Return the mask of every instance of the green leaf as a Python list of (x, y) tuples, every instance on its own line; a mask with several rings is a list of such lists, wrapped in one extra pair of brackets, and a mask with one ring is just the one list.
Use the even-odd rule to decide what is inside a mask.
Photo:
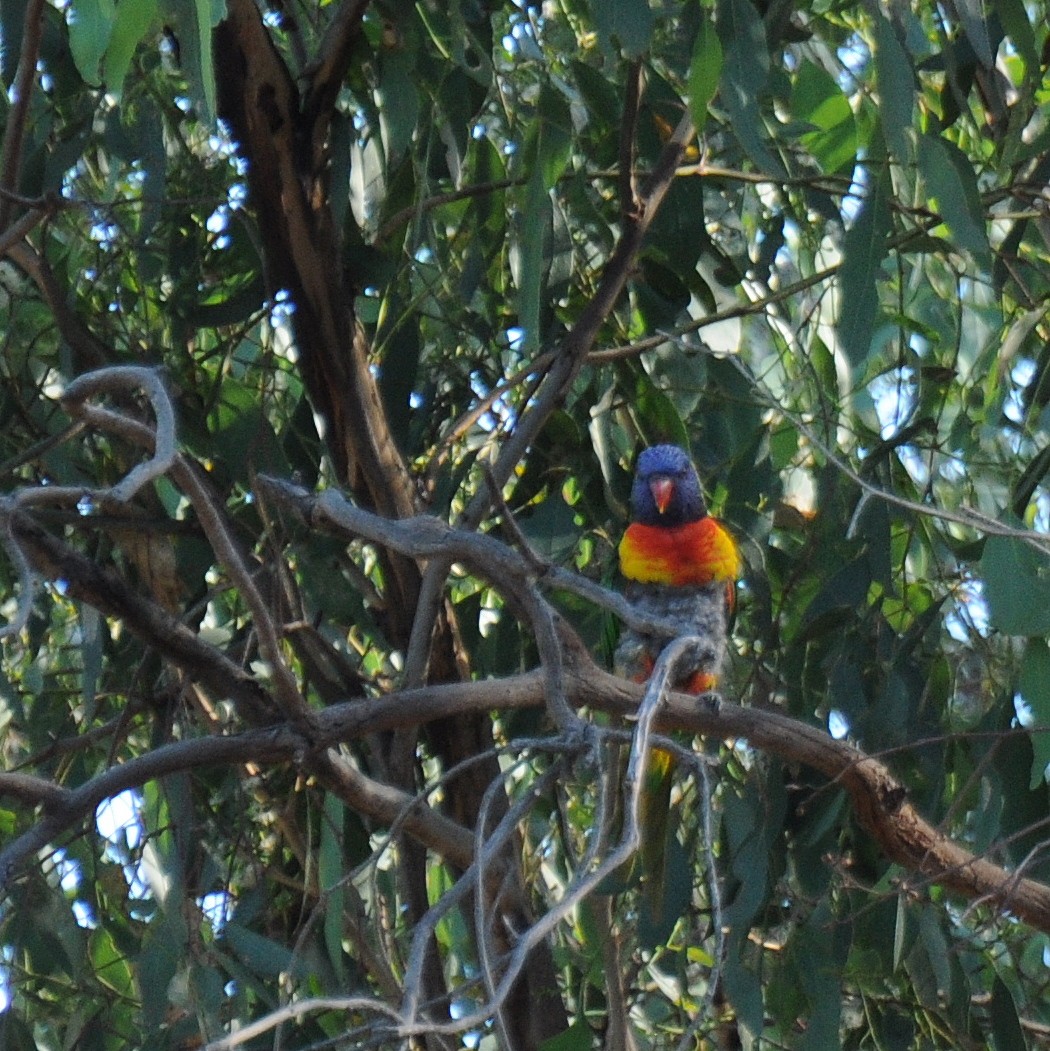
[(663, 872), (642, 882), (639, 893), (639, 912), (637, 928), (638, 944), (644, 950), (654, 950), (669, 941), (679, 920), (688, 911), (692, 893), (691, 859), (675, 833), (674, 822), (669, 820), (664, 828), (665, 840), (661, 857)]
[(758, 1047), (763, 1028), (765, 1014), (762, 982), (745, 961), (746, 937), (734, 927), (727, 942), (726, 958), (724, 965), (724, 981), (726, 994), (736, 1013), (739, 1024), (746, 1034), (744, 1047)]
[(181, 866), (173, 829), (175, 818), (162, 782), (151, 781), (142, 788), (141, 820), (148, 840), (143, 851), (144, 859), (143, 871), (160, 906), (165, 907), (170, 893), (181, 886)]
[(216, 111), (216, 89), (212, 45), (212, 32), (225, 15), (225, 0), (170, 0), (170, 11), (172, 20), (178, 28), (182, 66), (195, 98), (200, 105), (202, 118), (207, 123), (214, 122)]
[(996, 975), (992, 988), (992, 995), (989, 1013), (990, 1018), (992, 1041), (994, 1051), (1027, 1051), (1029, 1046), (1020, 1023), (1016, 1005), (1013, 996), (1001, 977)]
[(541, 172), (545, 189), (552, 190), (565, 170), (572, 153), (572, 119), (568, 104), (562, 94), (548, 85), (541, 90), (537, 112), (537, 119), (533, 127), (535, 138), (535, 154), (533, 161)]
[(908, 936), (908, 921), (909, 903), (905, 895), (901, 894), (897, 897), (893, 947), (893, 971), (896, 972), (900, 967), (904, 954), (911, 949), (911, 941)]
[(119, 99), (122, 93), (124, 80), (136, 48), (153, 25), (157, 16), (159, 0), (120, 0), (116, 10), (116, 18), (104, 61), (104, 76), (107, 92)]
[(563, 563), (571, 554), (579, 539), (579, 528), (576, 524), (574, 511), (565, 501), (560, 491), (553, 491), (531, 508), (529, 514), (520, 516), (519, 525), (537, 553), (543, 558), (557, 565)]
[(276, 978), (291, 968), (294, 974), (303, 974), (309, 970), (307, 961), (302, 954), (293, 954), (287, 946), (258, 934), (231, 920), (223, 929), (222, 942), (251, 967), (252, 973), (270, 976)]
[(415, 414), (411, 401), (412, 395), (416, 392), (421, 352), (420, 319), (417, 312), (408, 308), (396, 292), (383, 300), (379, 324), (374, 343), (383, 352), (379, 378), (380, 391), (393, 436), (403, 453), (410, 455), (416, 451), (411, 447), (411, 427)]
[(893, 26), (880, 12), (874, 12), (876, 80), (879, 98), (879, 112), (887, 143), (897, 160), (902, 163), (906, 162), (910, 154), (908, 131), (912, 129), (915, 89), (915, 75), (910, 58), (898, 39)]
[(841, 1046), (839, 1030), (842, 1011), (842, 999), (839, 980), (840, 971), (848, 949), (847, 931), (833, 914), (825, 897), (812, 913), (805, 925), (795, 934), (791, 944), (791, 954), (797, 979), (804, 991), (810, 1007), (804, 1039), (797, 1046), (814, 1051), (831, 1051)]
[(953, 955), (950, 951), (941, 915), (938, 911), (930, 908), (921, 908), (918, 917), (918, 936), (907, 961), (909, 974), (918, 987), (919, 995), (928, 1006), (933, 1007), (941, 1002), (941, 998), (952, 988)]
[(196, 308), (195, 321), (202, 328), (226, 326), (242, 322), (260, 309), (265, 300), (265, 284), (260, 274), (255, 279), (243, 287), (234, 291), (222, 290), (222, 295), (213, 301), (211, 297)]
[(981, 65), (990, 69), (995, 62), (988, 22), (985, 16), (983, 0), (957, 0), (956, 9), (966, 35)]
[(154, 924), (151, 934), (136, 962), (136, 975), (142, 998), (141, 1014), (144, 1025), (150, 1030), (158, 1030), (165, 1024), (169, 1008), (168, 988), (178, 969), (181, 953), (185, 948), (185, 943), (162, 929), (169, 921), (164, 917)]
[[(705, 226), (705, 205), (703, 180), (698, 178), (676, 178), (671, 183), (663, 206), (657, 214), (650, 228), (650, 235), (654, 248), (643, 257), (643, 263), (655, 257), (664, 265), (672, 270), (677, 283), (707, 291), (697, 271), (696, 264), (705, 248), (710, 246), (710, 239)], [(677, 362), (682, 363), (682, 354), (675, 354)]]
[(879, 307), (878, 280), (887, 249), (887, 240), (891, 222), (885, 191), (881, 178), (871, 176), (869, 168), (869, 178), (873, 179), (860, 210), (844, 238), (843, 257), (839, 273), (840, 300), (837, 330), (842, 349), (855, 370), (859, 370), (866, 362), (870, 353)]
[(677, 270), (649, 256), (644, 256), (640, 261), (640, 272), (636, 274), (633, 284), (638, 313), (650, 332), (673, 328), (677, 320), (690, 303), (690, 291), (680, 279)]
[[(461, 908), (453, 908), (442, 916), (435, 929), (435, 937), (438, 943), (456, 954), (470, 954), (470, 928)], [(441, 864), (435, 864), (427, 870), (427, 892), (431, 901), (437, 901), (451, 890), (454, 880), (447, 867)]]
[(517, 290), (517, 324), (523, 331), (523, 348), (526, 353), (536, 351), (540, 342), (542, 294), (550, 264), (547, 249), (550, 244), (553, 208), (540, 166), (536, 165), (528, 177), (516, 237), (511, 243), (510, 256), (511, 268)]
[(67, 14), (70, 48), (79, 73), (85, 82), (97, 87), (102, 83), (101, 64), (113, 32), (116, 8), (114, 0), (72, 0)]
[(593, 1038), (590, 1028), (581, 1012), (569, 1027), (561, 1033), (544, 1041), (540, 1045), (541, 1051), (591, 1051)]
[(411, 143), (419, 117), (420, 106), (417, 86), (419, 79), (416, 69), (416, 54), (410, 49), (383, 52), (377, 96), (385, 150), (388, 164), (398, 157)]
[(1033, 77), (1039, 71), (1039, 60), (1033, 28), (1022, 0), (997, 0), (996, 11), (1002, 22), (1003, 28), (1024, 61), (1026, 77)]
[(1050, 634), (1050, 557), (1036, 550), (1019, 538), (1003, 536), (990, 536), (986, 542), (980, 566), (992, 626), (1005, 634), (1027, 636)]
[(732, 902), (727, 910), (725, 919), (735, 929), (746, 930), (751, 920), (769, 895), (770, 836), (775, 834), (777, 815), (768, 811), (764, 800), (759, 799), (760, 787), (750, 783), (742, 786), (740, 792), (727, 792), (723, 804), (723, 825), (730, 850), (729, 857), (730, 872), (737, 884)]
[(872, 581), (871, 567), (868, 557), (864, 554), (844, 564), (840, 564), (828, 578), (806, 609), (803, 622), (807, 630), (812, 630), (831, 614), (838, 620), (838, 611), (845, 609), (855, 609), (865, 604)]
[(824, 69), (809, 61), (803, 61), (800, 66), (795, 79), (792, 96), (792, 112), (796, 118), (826, 130), (840, 123), (853, 114), (848, 101), (834, 79)]
[(724, 76), (756, 99), (766, 89), (770, 70), (770, 59), (765, 26), (753, 3), (748, 0), (719, 0), (716, 10), (716, 23), (722, 50), (724, 54)]
[(229, 378), (223, 384), (221, 398), (213, 410), (209, 422), (214, 433), (221, 437), (221, 453), (224, 463), (233, 477), (245, 484), (249, 484), (253, 470), (278, 471), (287, 470), (288, 465), (273, 428), (262, 407), (258, 390)]
[[(484, 136), (473, 142), (468, 154), (471, 176), (478, 184), (497, 184), (506, 178), (506, 165), (502, 154), (491, 140)], [(479, 195), (473, 205), (479, 226), (485, 227), (502, 244), (507, 219), (505, 204), (505, 194), (501, 189), (491, 193)]]
[(699, 130), (706, 123), (708, 106), (717, 92), (723, 66), (723, 51), (715, 27), (708, 19), (704, 19), (699, 25), (690, 66), (688, 83), (689, 103), (694, 123)]
[(689, 432), (672, 399), (644, 373), (640, 372), (636, 377), (631, 402), (631, 411), (646, 445), (651, 445), (666, 442), (679, 445), (685, 448), (689, 448)]
[(201, 1026), (207, 1031), (217, 1032), (222, 1024), (219, 1015), (224, 998), (224, 988), (225, 982), (222, 974), (214, 967), (201, 962), (196, 962), (190, 966), (187, 976), (187, 1006), (191, 1007)]
[(78, 603), (77, 607), (81, 630), (82, 682), (82, 698), (87, 712), (91, 713), (94, 709), (97, 685), (103, 669), (103, 619), (95, 608), (84, 603)]
[(588, 110), (590, 119), (603, 128), (611, 127), (622, 109), (622, 100), (614, 83), (608, 76), (598, 69), (577, 59), (573, 59), (570, 65), (575, 83)]
[(810, 152), (826, 174), (832, 174), (842, 170), (851, 172), (856, 160), (858, 141), (856, 123), (849, 101), (837, 83), (824, 69), (809, 61), (803, 62), (796, 77), (792, 97), (792, 113), (795, 118), (816, 129), (802, 134), (799, 140)]
[(565, 99), (551, 87), (545, 86), (541, 93), (535, 119), (530, 127), (523, 152), (528, 174), (521, 210), (518, 236), (511, 244), (511, 266), (518, 292), (518, 324), (524, 331), (523, 347), (527, 353), (538, 348), (541, 336), (541, 305), (551, 261), (553, 207), (550, 194), (569, 160), (572, 145), (571, 116)]
[[(25, 25), (26, 4), (18, 2), (0, 3), (0, 41), (20, 41), (23, 36)], [(0, 77), (5, 85), (10, 85), (16, 76), (20, 52), (18, 47), (11, 46), (0, 47)], [(4, 98), (0, 103), (5, 108), (8, 100)]]
[(774, 175), (783, 175), (783, 166), (768, 146), (769, 138), (759, 101), (766, 93), (770, 70), (770, 57), (764, 22), (750, 0), (719, 0), (716, 9), (718, 35), (724, 55), (720, 99), (727, 112), (731, 129), (745, 151), (759, 169)]
[(599, 989), (603, 980), (602, 957), (602, 948), (606, 938), (604, 923), (599, 923), (598, 918), (605, 909), (605, 903), (599, 895), (584, 898), (580, 901), (576, 916), (574, 931), (582, 950), (586, 965), (582, 970), (590, 983)]
[(323, 932), (328, 957), (341, 985), (345, 977), (342, 942), (345, 888), (343, 883), (344, 875), (343, 831), (345, 815), (345, 804), (333, 793), (327, 793), (325, 797), (318, 858), (318, 876), (321, 888), (327, 897)]
[(1024, 701), (1031, 711), (1033, 721), (1029, 728), (1033, 754), (1029, 787), (1034, 788), (1046, 778), (1046, 771), (1050, 761), (1050, 647), (1044, 638), (1030, 638), (1027, 642), (1021, 668), (1018, 689)]
[(592, 15), (604, 48), (612, 52), (618, 47), (627, 58), (635, 58), (647, 51), (653, 31), (654, 17), (648, 0), (591, 0)]
[[(1010, 733), (1015, 708), (1005, 699), (995, 717), (984, 725), (991, 731), (994, 744), (988, 778), (988, 798), (984, 806), (987, 816), (981, 815), (988, 831), (984, 836), (984, 842), (1003, 844), (1007, 860), (1014, 865), (1027, 864), (1033, 877), (1046, 881), (1047, 867), (1044, 861), (1039, 869), (1034, 869), (1044, 844), (1044, 838), (1040, 830), (1050, 807), (1050, 790), (1042, 778), (1032, 788), (1031, 777), (1034, 766), (1033, 735)], [(979, 838), (975, 844), (979, 846), (983, 843)]]
[(984, 217), (974, 171), (970, 161), (954, 144), (935, 135), (927, 134), (920, 137), (918, 144), (918, 162), (929, 193), (958, 246), (970, 252), (979, 264), (986, 269), (990, 266), (991, 258)]
[(12, 1006), (4, 1011), (3, 1026), (3, 1034), (6, 1051), (39, 1051), (40, 1044), (32, 1029), (21, 1016), (17, 1007)]

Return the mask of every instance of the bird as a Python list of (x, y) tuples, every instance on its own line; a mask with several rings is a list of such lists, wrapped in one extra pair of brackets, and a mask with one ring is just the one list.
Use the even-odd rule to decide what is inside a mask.
[[(735, 604), (735, 586), (743, 568), (739, 548), (727, 526), (708, 514), (697, 471), (688, 453), (678, 445), (660, 444), (644, 448), (637, 458), (630, 499), (631, 519), (618, 546), (619, 566), (625, 583), (624, 596), (638, 613), (670, 623), (674, 633), (649, 634), (625, 625), (614, 653), (614, 668), (620, 675), (641, 683), (648, 679), (661, 652), (676, 636), (695, 636), (698, 641), (677, 664), (671, 688), (696, 695), (710, 694), (717, 689), (727, 648), (728, 621)], [(653, 749), (641, 793), (639, 822), (641, 838), (639, 857), (642, 879), (650, 883), (652, 911), (658, 914), (662, 906), (674, 757), (663, 749)]]

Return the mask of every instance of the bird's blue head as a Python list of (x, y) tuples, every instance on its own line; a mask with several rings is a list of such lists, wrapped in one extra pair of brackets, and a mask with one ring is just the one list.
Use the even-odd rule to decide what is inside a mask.
[(672, 527), (696, 521), (704, 517), (707, 512), (696, 471), (687, 453), (679, 446), (663, 444), (645, 448), (638, 457), (631, 496), (632, 517), (634, 521), (647, 525)]

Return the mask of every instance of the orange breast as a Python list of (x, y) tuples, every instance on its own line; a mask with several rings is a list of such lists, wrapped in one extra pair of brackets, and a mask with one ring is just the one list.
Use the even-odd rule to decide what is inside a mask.
[(620, 568), (624, 578), (642, 583), (652, 583), (676, 586), (701, 585), (721, 581), (732, 583), (740, 576), (741, 560), (736, 544), (728, 530), (712, 517), (706, 517), (696, 522), (670, 528), (632, 523), (627, 529), (619, 547)]

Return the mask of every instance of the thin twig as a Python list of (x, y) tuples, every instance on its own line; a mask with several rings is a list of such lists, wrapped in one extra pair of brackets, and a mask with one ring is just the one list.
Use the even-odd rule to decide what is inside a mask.
[(735, 368), (744, 376), (762, 403), (788, 419), (811, 444), (821, 452), (838, 471), (861, 490), (861, 501), (874, 498), (919, 516), (957, 524), (987, 534), (1017, 539), (1043, 553), (1050, 553), (1050, 533), (1010, 526), (972, 508), (951, 509), (911, 500), (874, 484), (857, 472), (798, 414), (785, 409), (752, 373), (745, 364), (734, 357), (730, 359)]
[(231, 1051), (290, 1021), (298, 1021), (313, 1014), (329, 1011), (352, 1012), (366, 1012), (386, 1016), (396, 1021), (399, 1013), (382, 1001), (372, 997), (317, 997), (296, 1001), (276, 1010), (253, 1022), (242, 1026), (233, 1034), (205, 1044), (201, 1051)]

